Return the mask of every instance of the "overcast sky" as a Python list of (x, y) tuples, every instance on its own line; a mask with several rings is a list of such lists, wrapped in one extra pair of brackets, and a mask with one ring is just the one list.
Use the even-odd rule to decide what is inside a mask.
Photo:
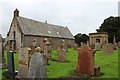
[(13, 12), (16, 8), (19, 10), (20, 14), (20, 16), (25, 17), (43, 22), (44, 22), (47, 20), (48, 23), (58, 25), (65, 26), (65, 27), (67, 26), (74, 36), (75, 35), (78, 33), (84, 33), (88, 34), (92, 32), (96, 32), (96, 29), (102, 24), (104, 19), (108, 18), (110, 16), (118, 16), (118, 1), (120, 0), (0, 0), (0, 35), (1, 33), (3, 37), (5, 37), (9, 29), (13, 16)]

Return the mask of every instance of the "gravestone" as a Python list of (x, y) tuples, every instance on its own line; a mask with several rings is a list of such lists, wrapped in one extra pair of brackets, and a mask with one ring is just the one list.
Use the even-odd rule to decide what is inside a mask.
[(57, 52), (58, 51), (62, 49), (62, 46), (61, 45), (57, 45), (56, 48)]
[(118, 48), (120, 48), (120, 40), (118, 43)]
[(84, 45), (88, 45), (89, 47), (88, 43), (81, 42), (81, 49)]
[(13, 51), (9, 51), (8, 53), (7, 51), (7, 58), (8, 68), (7, 77), (12, 78), (10, 79), (15, 79), (15, 73), (14, 60), (14, 52)]
[(48, 55), (48, 59), (52, 59), (51, 55), (52, 53), (52, 47), (50, 43), (48, 42), (46, 42), (45, 45), (44, 50), (45, 48), (44, 52)]
[(68, 49), (67, 45), (62, 45), (62, 49), (64, 49), (67, 53), (68, 51)]
[(89, 40), (88, 42), (87, 40), (87, 45), (90, 46)]
[(66, 62), (67, 61), (66, 58), (66, 50), (61, 48), (63, 47), (61, 45), (57, 45), (57, 51), (58, 61), (61, 62)]
[(62, 49), (66, 50), (67, 53), (68, 51), (68, 47), (65, 41), (66, 40), (63, 40)]
[(66, 62), (67, 61), (66, 58), (66, 50), (62, 49), (63, 50), (59, 50), (57, 56), (58, 54), (58, 61), (61, 62)]
[(114, 50), (118, 49), (116, 47), (116, 42), (115, 35), (113, 39)]
[(43, 78), (47, 78), (46, 65), (43, 55), (39, 52), (35, 52), (32, 56), (32, 58), (31, 58), (29, 67), (28, 76), (27, 78), (30, 78), (34, 80), (36, 79), (40, 80), (39, 79), (41, 80)]
[(4, 54), (3, 41), (1, 34), (0, 37), (0, 64), (2, 64), (1, 67), (1, 69), (3, 64), (4, 66), (5, 61)]
[(108, 43), (108, 44), (103, 45), (102, 52), (104, 55), (108, 55), (114, 51), (114, 45), (112, 43)]
[(82, 48), (84, 43), (83, 42), (79, 43), (81, 44), (81, 48)]
[(100, 51), (101, 49), (101, 44), (99, 43), (95, 43), (95, 49), (96, 51)]
[(73, 49), (76, 50), (77, 50), (78, 47), (76, 43), (74, 44), (73, 45)]
[(52, 47), (50, 43), (49, 42), (45, 42), (44, 48), (44, 52), (43, 56), (44, 56), (46, 64), (48, 64), (48, 61), (51, 60), (52, 60), (52, 55), (51, 57), (52, 51)]
[(22, 47), (20, 48), (19, 49), (18, 63), (18, 77), (21, 78), (27, 78), (28, 71), (30, 60), (30, 55), (31, 57), (30, 51), (31, 49), (27, 47)]
[(30, 54), (33, 55), (31, 54), (35, 53), (35, 49), (36, 47), (32, 45), (30, 48), (31, 49)]
[(87, 74), (91, 76), (94, 75), (94, 53), (96, 52), (89, 47), (90, 46), (84, 45), (81, 50), (80, 48), (78, 51), (78, 58), (77, 71), (78, 73), (82, 73)]
[(41, 37), (40, 43), (40, 47), (43, 52), (44, 50), (44, 41)]
[(95, 45), (93, 44), (91, 44), (90, 47), (91, 49), (95, 49)]

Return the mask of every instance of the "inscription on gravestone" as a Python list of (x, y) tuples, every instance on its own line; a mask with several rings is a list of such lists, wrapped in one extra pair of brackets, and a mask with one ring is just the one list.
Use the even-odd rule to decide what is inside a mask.
[(30, 51), (31, 49), (27, 47), (21, 47), (19, 50), (18, 64), (18, 74), (19, 78), (27, 78), (28, 70), (29, 66), (29, 62), (30, 58), (29, 60), (30, 55)]

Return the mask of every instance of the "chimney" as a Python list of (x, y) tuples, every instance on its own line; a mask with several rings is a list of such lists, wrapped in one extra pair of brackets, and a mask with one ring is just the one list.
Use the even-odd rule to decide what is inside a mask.
[(19, 12), (17, 8), (14, 12), (14, 17), (19, 17)]

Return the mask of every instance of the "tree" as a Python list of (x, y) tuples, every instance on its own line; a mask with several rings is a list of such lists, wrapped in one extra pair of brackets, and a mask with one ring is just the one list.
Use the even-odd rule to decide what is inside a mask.
[(96, 29), (97, 32), (107, 32), (109, 37), (108, 40), (109, 38), (109, 42), (113, 42), (113, 36), (117, 37), (116, 38), (116, 42), (120, 41), (120, 17), (114, 17), (110, 16), (109, 18), (105, 19), (103, 23), (101, 25), (99, 29)]
[(89, 36), (88, 36), (85, 34), (78, 33), (78, 34), (73, 37), (75, 37), (75, 41), (80, 47), (80, 42), (84, 42), (85, 43), (89, 40)]

